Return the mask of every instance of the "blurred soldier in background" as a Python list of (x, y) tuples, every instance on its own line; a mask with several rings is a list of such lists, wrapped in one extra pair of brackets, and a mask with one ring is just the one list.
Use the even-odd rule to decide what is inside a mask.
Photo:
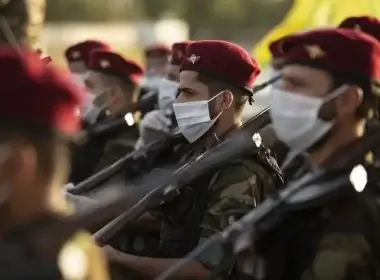
[(95, 124), (97, 121), (101, 121), (105, 114), (101, 114), (101, 110), (95, 106), (94, 107), (93, 101), (95, 97), (94, 93), (89, 91), (85, 84), (85, 81), (88, 76), (89, 70), (88, 66), (90, 58), (90, 53), (96, 49), (107, 50), (111, 50), (111, 47), (107, 44), (103, 42), (96, 40), (87, 40), (71, 46), (65, 51), (65, 55), (70, 73), (71, 73), (73, 82), (79, 87), (83, 89), (84, 99), (83, 106), (81, 109), (81, 115), (84, 121), (84, 127)]
[[(274, 159), (270, 156), (269, 151), (263, 148), (259, 154), (247, 155), (222, 169), (213, 171), (201, 178), (198, 178), (181, 190), (178, 196), (166, 202), (153, 213), (144, 215), (145, 227), (157, 225), (160, 232), (160, 245), (157, 252), (153, 252), (158, 258), (141, 257), (119, 252), (110, 246), (103, 247), (111, 263), (133, 270), (150, 279), (154, 278), (187, 254), (205, 237), (222, 230), (261, 202), (267, 193), (275, 189), (275, 183), (281, 173)], [(190, 144), (184, 145), (177, 152), (170, 155), (176, 164), (189, 162), (220, 142), (241, 125), (241, 114), (245, 103), (252, 98), (254, 82), (260, 71), (256, 63), (243, 48), (237, 45), (223, 41), (198, 41), (187, 46), (181, 68), (179, 89), (180, 93), (173, 106), (179, 129)], [(202, 279), (219, 268), (223, 270), (223, 276), (228, 275), (234, 263), (233, 259), (223, 252), (223, 244), (217, 244), (185, 267), (173, 277), (177, 279)]]
[(161, 79), (163, 77), (166, 75), (170, 57), (171, 53), (171, 49), (169, 46), (162, 44), (157, 44), (149, 46), (144, 49), (145, 64), (146, 70), (146, 75), (142, 81), (142, 85), (150, 89), (157, 89)]
[[(157, 94), (159, 84), (162, 78), (166, 73), (168, 65), (171, 52), (169, 46), (162, 44), (157, 44), (146, 47), (144, 50), (144, 54), (146, 73), (141, 82), (141, 89), (140, 98), (142, 99), (153, 93), (153, 92)], [(141, 111), (143, 117), (147, 113), (157, 108), (157, 102), (152, 102)]]
[(171, 53), (172, 53), (169, 66), (167, 68), (167, 72), (165, 77), (163, 77), (158, 85), (158, 109), (148, 112), (141, 121), (139, 125), (139, 130), (140, 136), (135, 147), (137, 149), (154, 141), (155, 141), (169, 132), (173, 127), (175, 120), (173, 117), (173, 103), (177, 96), (178, 92), (180, 68), (185, 52), (186, 47), (192, 42), (190, 41), (176, 42), (172, 46)]
[(339, 24), (338, 28), (343, 28), (352, 29), (366, 33), (372, 36), (378, 40), (380, 41), (380, 21), (378, 18), (371, 16), (359, 16), (355, 17), (350, 17), (344, 20)]
[(139, 82), (144, 73), (143, 68), (134, 61), (125, 58), (117, 53), (103, 50), (96, 50), (91, 53), (88, 67), (90, 71), (86, 80), (86, 83), (90, 91), (94, 93), (95, 97), (94, 103), (102, 110), (106, 112), (106, 116), (104, 120), (101, 124), (106, 124), (121, 120), (123, 125), (94, 136), (88, 140), (76, 162), (70, 182), (77, 183), (85, 179), (90, 176), (95, 172), (107, 167), (134, 149), (134, 146), (138, 138), (138, 130), (136, 125), (139, 120), (138, 112), (131, 112), (129, 108), (138, 102), (140, 90)]
[[(274, 128), (278, 137), (289, 147), (290, 151), (284, 165), (290, 164), (296, 156), (301, 154), (304, 159), (304, 164), (288, 176), (290, 185), (321, 168), (326, 168), (326, 176), (318, 182), (323, 186), (338, 176), (343, 176), (358, 164), (368, 164), (364, 158), (353, 158), (349, 166), (339, 166), (338, 159), (361, 146), (360, 139), (366, 130), (366, 124), (376, 115), (380, 86), (380, 44), (373, 38), (359, 31), (339, 29), (320, 29), (304, 33), (300, 36), (287, 38), (283, 41), (282, 46), (286, 61), (281, 71), (282, 81), (272, 88), (271, 115)], [(371, 229), (379, 229), (378, 213), (372, 216), (363, 216), (363, 209), (358, 194), (350, 184), (327, 196), (314, 190), (314, 195), (310, 197), (310, 203), (304, 202), (299, 210), (295, 205), (282, 222), (277, 224), (274, 229), (259, 235), (254, 245), (253, 264), (241, 267), (253, 279), (277, 280), (294, 279), (376, 279), (379, 274), (379, 266), (372, 241), (378, 239), (379, 232), (369, 234), (368, 227), (372, 223)], [(374, 240), (368, 236), (377, 236)], [(367, 189), (374, 189), (372, 185)]]
[[(9, 45), (1, 45), (0, 50), (0, 70), (2, 74), (0, 100), (0, 175), (1, 219), (0, 226), (2, 234), (0, 244), (0, 279), (84, 279), (108, 280), (105, 262), (90, 236), (83, 232), (76, 233), (65, 242), (58, 255), (54, 252), (46, 252), (57, 237), (50, 235), (43, 238), (44, 246), (35, 245), (33, 238), (48, 226), (66, 215), (70, 212), (60, 187), (65, 184), (70, 166), (70, 156), (69, 143), (72, 136), (79, 131), (80, 121), (76, 112), (81, 103), (80, 92), (65, 79), (63, 74), (51, 67), (47, 68), (37, 55), (25, 51), (21, 54)], [(73, 262), (78, 265), (73, 267)]]

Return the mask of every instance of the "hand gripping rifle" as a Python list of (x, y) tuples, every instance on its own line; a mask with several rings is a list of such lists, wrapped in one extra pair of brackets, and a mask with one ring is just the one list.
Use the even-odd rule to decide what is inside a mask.
[[(102, 244), (107, 244), (110, 239), (126, 225), (137, 218), (141, 215), (146, 212), (148, 208), (156, 206), (164, 200), (159, 199), (153, 194), (149, 195), (140, 201), (130, 209), (125, 212), (106, 225), (97, 232), (94, 235), (97, 241)], [(261, 112), (257, 115), (244, 124), (243, 128), (240, 128), (237, 134), (242, 133), (251, 133), (248, 137), (248, 141), (257, 140), (260, 141), (260, 143), (256, 143), (260, 146), (261, 142), (261, 138), (257, 138), (255, 132), (268, 125), (270, 121), (269, 112), (269, 108), (267, 108)], [(177, 192), (180, 187), (185, 185), (182, 183), (178, 186), (174, 187), (170, 194)], [(231, 140), (227, 139), (227, 141), (232, 144)], [(195, 178), (201, 175), (199, 174), (193, 178)], [(208, 153), (203, 156), (207, 157)], [(250, 152), (247, 149), (246, 152)], [(256, 139), (251, 138), (256, 137)], [(253, 140), (249, 140), (250, 138)]]
[[(368, 184), (376, 181), (376, 172), (367, 173), (362, 165), (357, 165), (358, 159), (362, 159), (368, 151), (376, 147), (380, 140), (380, 126), (368, 132), (367, 134), (331, 156), (322, 166), (322, 168), (305, 175), (298, 180), (290, 183), (286, 188), (278, 192), (277, 194), (267, 198), (263, 203), (248, 213), (241, 219), (230, 226), (223, 231), (213, 235), (176, 264), (154, 280), (162, 280), (169, 279), (185, 265), (196, 258), (200, 253), (216, 243), (220, 243), (228, 245), (232, 245), (235, 254), (241, 254), (252, 248), (252, 237), (257, 232), (261, 233), (269, 230), (273, 228), (291, 211), (312, 207), (317, 205), (326, 200), (336, 197), (343, 192), (346, 192), (349, 187), (363, 180)], [(326, 178), (326, 171), (332, 172)], [(354, 179), (350, 176), (354, 175), (360, 177)], [(361, 174), (353, 174), (359, 170)], [(342, 170), (347, 171), (342, 174)]]

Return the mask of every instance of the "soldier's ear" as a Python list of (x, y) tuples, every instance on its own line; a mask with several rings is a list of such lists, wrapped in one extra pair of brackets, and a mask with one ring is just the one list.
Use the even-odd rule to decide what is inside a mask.
[(234, 100), (234, 96), (232, 92), (228, 90), (224, 90), (221, 94), (220, 99), (221, 97), (221, 110), (224, 111), (228, 109), (232, 106)]
[(347, 114), (351, 114), (357, 111), (358, 107), (363, 103), (364, 94), (362, 89), (360, 87), (353, 85), (348, 85), (346, 91), (348, 91), (344, 94), (342, 94), (340, 99), (341, 101), (341, 110), (342, 112)]

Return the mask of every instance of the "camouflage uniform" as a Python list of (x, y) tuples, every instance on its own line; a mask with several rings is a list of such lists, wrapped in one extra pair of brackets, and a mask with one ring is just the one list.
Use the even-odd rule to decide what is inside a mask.
[[(291, 212), (281, 223), (278, 227), (264, 234), (255, 242), (255, 253), (245, 274), (250, 275), (249, 279), (282, 280), (282, 279), (319, 280), (380, 279), (380, 267), (376, 258), (374, 242), (378, 244), (379, 225), (378, 220), (380, 212), (379, 206), (368, 208), (368, 203), (363, 200), (363, 196), (374, 201), (379, 197), (379, 192), (376, 196), (372, 191), (377, 187), (367, 186), (362, 195), (354, 191), (351, 185), (345, 191), (335, 198), (313, 207)], [(288, 179), (296, 179), (309, 172), (309, 166), (304, 164), (293, 177)], [(326, 178), (331, 178), (329, 172), (326, 172)], [(340, 170), (343, 174), (347, 170)], [(368, 238), (372, 235), (378, 237)], [(371, 196), (365, 193), (371, 192)]]
[[(239, 219), (254, 208), (263, 201), (266, 196), (274, 191), (276, 186), (276, 175), (257, 161), (257, 158), (253, 157), (230, 165), (216, 174), (214, 181), (209, 185), (210, 195), (208, 201), (206, 214), (201, 224), (202, 231), (200, 243), (211, 235), (222, 231), (232, 223)], [(203, 252), (197, 259), (200, 262), (212, 271), (221, 269), (226, 273), (230, 271), (234, 262), (232, 254), (228, 256), (221, 243)], [(223, 263), (224, 268), (219, 266)]]
[[(161, 233), (161, 257), (182, 258), (199, 243), (203, 242), (209, 236), (224, 229), (258, 205), (267, 195), (275, 190), (282, 178), (281, 172), (278, 167), (274, 158), (270, 156), (269, 151), (263, 148), (258, 155), (252, 154), (238, 160), (217, 171), (198, 178), (182, 189), (180, 196), (164, 204), (162, 212), (156, 215), (163, 219), (164, 223)], [(225, 252), (223, 244), (216, 244), (198, 256), (197, 260), (211, 271), (222, 269), (221, 273), (226, 276), (231, 271), (234, 261), (231, 254)], [(187, 161), (202, 153), (206, 149), (201, 147), (192, 152), (187, 148), (188, 154), (181, 160)], [(180, 244), (188, 243), (181, 249), (177, 249), (176, 245), (165, 247), (165, 241), (172, 238)], [(179, 232), (183, 232), (182, 236)]]
[[(5, 8), (4, 12), (2, 13), (10, 27), (16, 39), (19, 44), (29, 46), (35, 49), (39, 48), (39, 40), (43, 27), (45, 16), (45, 12), (46, 0), (12, 0), (10, 1), (0, 1), (0, 9)], [(9, 39), (2, 28), (2, 32), (0, 32), (0, 42), (8, 42)]]

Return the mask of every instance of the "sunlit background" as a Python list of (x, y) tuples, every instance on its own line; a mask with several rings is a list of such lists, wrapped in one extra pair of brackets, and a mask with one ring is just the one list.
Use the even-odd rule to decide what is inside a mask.
[[(63, 65), (65, 63), (63, 55), (65, 49), (72, 44), (85, 39), (99, 39), (108, 43), (125, 55), (143, 62), (142, 50), (144, 46), (158, 42), (170, 43), (186, 39), (223, 39), (235, 42), (243, 46), (259, 60), (263, 70), (258, 83), (268, 78), (268, 63), (270, 58), (267, 48), (269, 42), (287, 33), (305, 30), (318, 26), (332, 26), (336, 25), (347, 16), (369, 14), (380, 16), (380, 0), (224, 0), (74, 0), (47, 0), (46, 22), (42, 37), (42, 44), (48, 54), (53, 57), (54, 62)], [(246, 117), (254, 114), (265, 106), (267, 96), (264, 92), (257, 96), (255, 105), (246, 109)]]

